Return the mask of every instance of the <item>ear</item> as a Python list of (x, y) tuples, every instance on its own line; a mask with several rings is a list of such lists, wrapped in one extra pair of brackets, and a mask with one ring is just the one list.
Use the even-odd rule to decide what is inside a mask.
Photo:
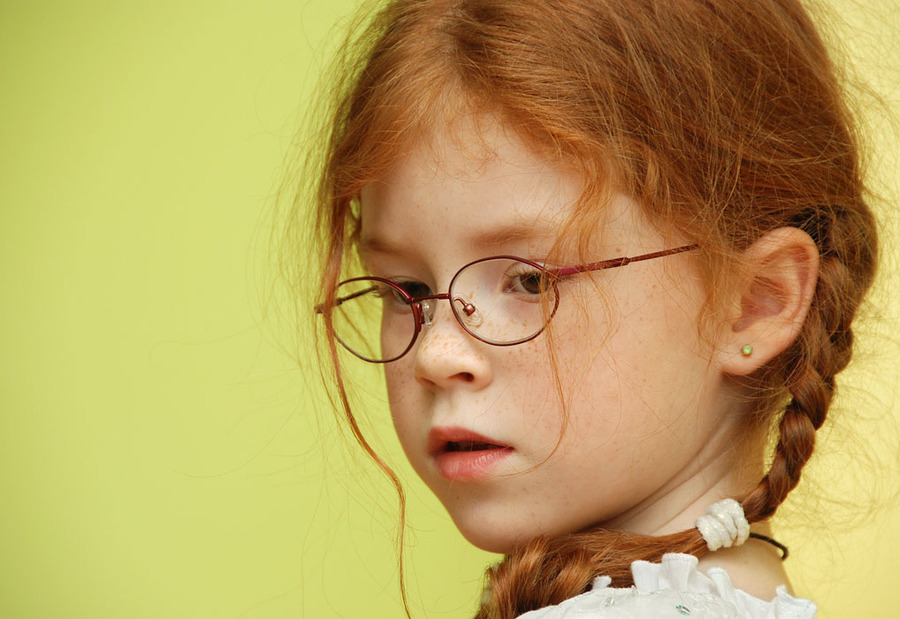
[(818, 276), (819, 262), (818, 249), (810, 236), (798, 228), (785, 227), (768, 232), (751, 245), (745, 252), (746, 271), (742, 273), (728, 321), (721, 340), (720, 361), (723, 372), (737, 376), (750, 374), (785, 350), (798, 336), (812, 301)]

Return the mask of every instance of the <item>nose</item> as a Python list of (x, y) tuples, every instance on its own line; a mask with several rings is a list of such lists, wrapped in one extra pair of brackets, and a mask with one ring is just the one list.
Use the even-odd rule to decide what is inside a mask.
[(483, 348), (487, 346), (478, 341), (462, 328), (453, 314), (448, 303), (443, 300), (425, 309), (427, 313), (425, 326), (413, 351), (415, 358), (414, 371), (417, 382), (431, 389), (439, 388), (444, 389), (462, 387), (473, 390), (480, 390), (492, 381), (492, 366)]

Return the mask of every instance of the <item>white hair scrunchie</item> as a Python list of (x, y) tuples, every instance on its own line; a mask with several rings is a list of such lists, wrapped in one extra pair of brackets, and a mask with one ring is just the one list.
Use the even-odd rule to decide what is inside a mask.
[(707, 509), (707, 513), (696, 520), (696, 527), (706, 542), (710, 551), (742, 545), (748, 539), (750, 532), (750, 527), (741, 505), (735, 500), (729, 498), (710, 505)]

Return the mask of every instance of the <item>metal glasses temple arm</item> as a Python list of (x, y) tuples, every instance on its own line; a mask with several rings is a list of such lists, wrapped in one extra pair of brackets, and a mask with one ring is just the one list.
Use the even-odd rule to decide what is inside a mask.
[[(374, 291), (378, 288), (374, 285), (364, 289), (342, 297), (336, 298), (332, 307), (337, 307), (345, 302), (369, 293)], [(318, 314), (325, 314), (325, 304), (321, 303), (315, 306), (315, 312)]]
[(600, 270), (621, 267), (636, 262), (654, 259), (694, 250), (700, 247), (696, 244), (692, 244), (671, 249), (658, 251), (631, 257), (624, 256), (587, 264), (551, 269), (547, 269), (547, 272), (554, 277), (558, 278), (562, 278), (577, 274)]

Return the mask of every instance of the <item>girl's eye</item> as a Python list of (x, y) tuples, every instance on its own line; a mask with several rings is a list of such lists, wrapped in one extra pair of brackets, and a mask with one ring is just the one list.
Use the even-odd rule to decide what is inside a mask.
[(395, 281), (394, 284), (405, 292), (410, 298), (417, 299), (424, 297), (432, 295), (431, 289), (424, 283), (412, 280), (406, 280), (404, 281)]
[(412, 311), (412, 304), (411, 300), (430, 295), (431, 291), (428, 286), (420, 282), (410, 280), (406, 281), (392, 281), (393, 286), (380, 282), (368, 290), (381, 300), (383, 310), (395, 313), (408, 313)]
[(409, 288), (403, 284), (407, 282), (395, 282), (395, 286), (380, 283), (371, 290), (381, 301), (384, 310), (394, 313), (407, 313), (411, 312), (411, 304), (409, 300), (401, 294), (399, 288), (411, 296)]
[(503, 292), (533, 295), (540, 295), (546, 292), (549, 287), (549, 281), (544, 275), (542, 271), (532, 269), (530, 270), (512, 274), (508, 279)]

